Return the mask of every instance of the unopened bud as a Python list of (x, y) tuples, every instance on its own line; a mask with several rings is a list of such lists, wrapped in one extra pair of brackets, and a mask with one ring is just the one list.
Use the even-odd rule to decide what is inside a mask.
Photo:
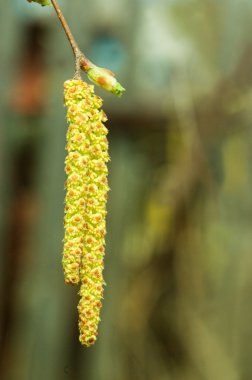
[(97, 85), (106, 90), (120, 97), (123, 93), (125, 91), (126, 91), (117, 80), (114, 75), (113, 73), (106, 69), (98, 67), (94, 65), (91, 68), (87, 70), (87, 74), (90, 80)]
[(49, 0), (26, 0), (31, 3), (31, 2), (35, 2), (43, 6), (46, 6), (51, 5), (51, 1)]

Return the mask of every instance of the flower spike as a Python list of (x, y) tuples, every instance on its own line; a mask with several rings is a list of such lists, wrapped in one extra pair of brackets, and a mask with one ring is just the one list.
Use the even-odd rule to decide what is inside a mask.
[(107, 181), (107, 164), (109, 160), (107, 135), (108, 131), (104, 124), (107, 119), (105, 113), (100, 110), (102, 103), (101, 99), (93, 93), (93, 86), (87, 84), (81, 80), (68, 80), (64, 84), (65, 103), (68, 108), (67, 115), (69, 126), (67, 137), (67, 154), (65, 170), (68, 176), (66, 183), (67, 193), (65, 203), (65, 232), (63, 262), (63, 266), (66, 283), (71, 284), (81, 283), (80, 293), (81, 298), (78, 306), (79, 318), (80, 341), (83, 345), (90, 346), (95, 342), (100, 318), (100, 312), (104, 281), (102, 276), (106, 228), (106, 213), (107, 194), (109, 189)]

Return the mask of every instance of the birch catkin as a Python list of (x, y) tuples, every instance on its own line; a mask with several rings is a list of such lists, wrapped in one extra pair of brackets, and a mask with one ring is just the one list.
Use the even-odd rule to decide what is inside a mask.
[(85, 178), (87, 167), (87, 161), (89, 157), (88, 149), (84, 150), (84, 145), (88, 144), (88, 123), (89, 119), (86, 110), (86, 99), (88, 95), (89, 88), (81, 81), (67, 81), (64, 85), (64, 94), (65, 104), (68, 108), (67, 115), (67, 120), (69, 124), (67, 135), (67, 144), (66, 148), (68, 152), (65, 162), (65, 170), (68, 177), (66, 182), (65, 215), (64, 221), (65, 227), (64, 249), (63, 258), (63, 266), (65, 282), (69, 284), (78, 284), (80, 280), (80, 267), (82, 258), (84, 237), (85, 192), (84, 194)]
[(108, 144), (106, 136), (107, 132), (107, 128), (102, 124), (106, 119), (103, 113), (96, 113), (97, 121), (92, 124), (90, 138), (90, 159), (88, 165), (87, 183), (85, 188), (86, 196), (85, 228), (84, 247), (84, 258), (81, 270), (81, 284), (80, 294), (81, 298), (78, 306), (80, 338), (81, 343), (88, 346), (94, 343), (96, 339), (103, 291), (103, 277), (102, 275), (106, 228), (105, 223), (107, 194), (108, 190), (107, 177), (107, 166), (106, 164), (109, 159), (108, 152)]
[(65, 231), (63, 260), (63, 267), (66, 284), (77, 284), (81, 282), (80, 294), (81, 298), (78, 306), (80, 338), (82, 344), (89, 346), (96, 340), (104, 281), (102, 276), (106, 228), (105, 221), (108, 186), (107, 181), (107, 163), (109, 159), (108, 150), (108, 142), (106, 137), (108, 130), (103, 124), (106, 120), (105, 114), (100, 110), (102, 103), (101, 99), (93, 93), (93, 87), (80, 80), (68, 80), (64, 85), (65, 104), (68, 108), (67, 115), (69, 126), (67, 137), (67, 154), (65, 170), (68, 176), (66, 183), (65, 218)]

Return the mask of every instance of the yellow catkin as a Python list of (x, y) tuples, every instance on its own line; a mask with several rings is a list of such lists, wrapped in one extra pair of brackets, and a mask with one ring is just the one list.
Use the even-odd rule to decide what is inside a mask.
[(80, 274), (79, 276), (82, 255), (83, 251), (84, 235), (85, 194), (85, 181), (87, 168), (87, 164), (89, 157), (89, 138), (90, 120), (91, 116), (89, 102), (92, 95), (92, 88), (82, 81), (70, 80), (65, 82), (64, 87), (64, 96), (65, 104), (68, 108), (67, 113), (67, 120), (69, 124), (67, 135), (67, 144), (66, 148), (68, 153), (65, 162), (65, 170), (67, 174), (66, 189), (67, 191), (65, 201), (65, 216), (64, 221), (65, 229), (64, 246), (63, 261), (62, 259), (65, 281), (67, 284), (78, 284), (80, 279)]
[(85, 231), (84, 244), (84, 258), (81, 269), (81, 285), (80, 294), (81, 298), (78, 306), (79, 316), (80, 341), (83, 345), (90, 346), (95, 342), (97, 335), (98, 325), (100, 318), (100, 312), (104, 281), (102, 276), (106, 228), (105, 218), (106, 216), (106, 207), (108, 187), (107, 178), (108, 171), (107, 167), (107, 163), (109, 159), (108, 150), (108, 142), (106, 136), (108, 132), (107, 128), (103, 124), (106, 120), (105, 114), (94, 105), (93, 112), (96, 121), (91, 124), (90, 137), (90, 158), (88, 164), (88, 170), (86, 174), (85, 189), (86, 198), (85, 223), (84, 227)]
[(109, 157), (108, 152), (107, 129), (103, 124), (106, 120), (106, 115), (101, 110), (102, 100), (93, 93), (93, 87), (80, 80), (66, 81), (64, 86), (65, 92), (65, 103), (68, 108), (67, 118), (70, 125), (67, 136), (67, 147), (68, 155), (66, 159), (66, 170), (68, 177), (66, 184), (67, 191), (65, 213), (65, 231), (63, 265), (66, 283), (76, 283), (81, 282), (80, 299), (78, 307), (79, 317), (80, 342), (87, 347), (91, 345), (96, 341), (99, 320), (104, 281), (102, 276), (106, 228), (105, 219), (108, 187), (107, 178), (108, 171), (107, 164)]

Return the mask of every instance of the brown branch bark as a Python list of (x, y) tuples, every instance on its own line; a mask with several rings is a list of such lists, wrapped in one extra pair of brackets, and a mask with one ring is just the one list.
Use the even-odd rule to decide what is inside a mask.
[(72, 49), (75, 57), (76, 67), (76, 71), (75, 76), (76, 78), (80, 78), (80, 73), (81, 69), (87, 72), (87, 71), (92, 65), (92, 64), (86, 57), (82, 51), (80, 50), (78, 45), (75, 39), (65, 18), (56, 0), (51, 0), (53, 6), (60, 22), (63, 28), (68, 39)]

